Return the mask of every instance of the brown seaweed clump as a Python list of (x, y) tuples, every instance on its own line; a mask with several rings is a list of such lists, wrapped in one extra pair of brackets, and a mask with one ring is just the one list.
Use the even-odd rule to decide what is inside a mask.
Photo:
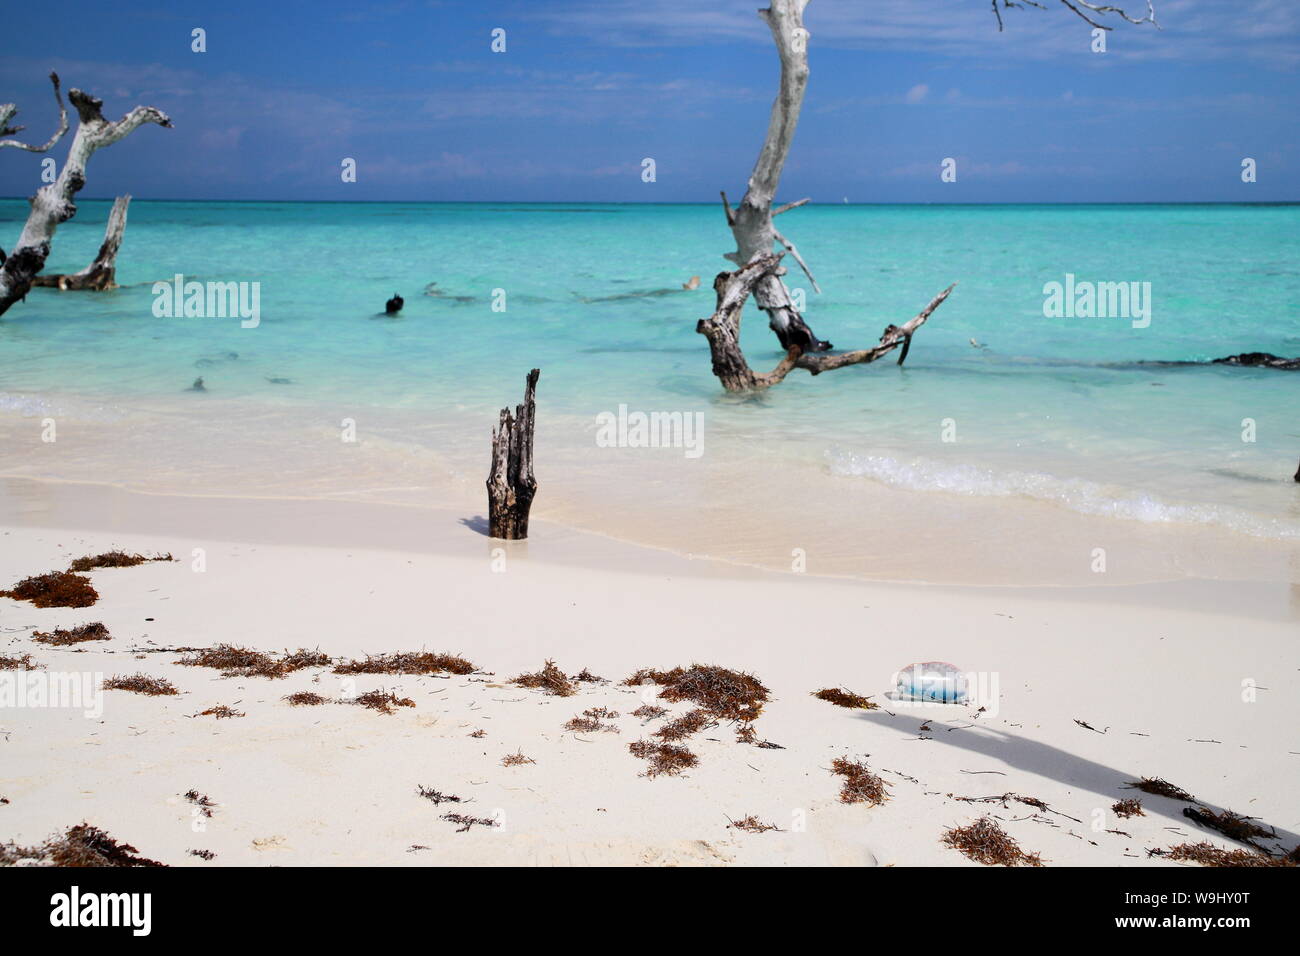
[(578, 691), (574, 681), (570, 680), (551, 660), (546, 660), (542, 669), (538, 672), (521, 674), (509, 682), (523, 687), (540, 689), (549, 695), (565, 697), (572, 696)]
[(409, 698), (399, 698), (396, 694), (379, 690), (375, 690), (357, 696), (350, 702), (387, 715), (395, 714), (394, 707), (416, 707), (415, 702)]
[(197, 857), (206, 861), (210, 861), (216, 857), (216, 853), (207, 849), (195, 850), (197, 849), (191, 849), (187, 851), (188, 855)]
[(730, 822), (728, 827), (751, 833), (761, 833), (771, 831), (779, 831), (778, 827), (772, 824), (761, 821), (754, 815), (750, 815), (740, 820)]
[(102, 689), (106, 690), (125, 690), (149, 696), (173, 696), (179, 693), (176, 687), (165, 679), (154, 677), (141, 673), (123, 676), (116, 675), (103, 681)]
[(885, 783), (882, 778), (870, 771), (865, 764), (849, 760), (848, 757), (839, 757), (832, 762), (831, 773), (845, 777), (840, 793), (840, 801), (847, 804), (866, 802), (873, 806), (883, 804), (889, 797)]
[(365, 660), (340, 663), (334, 669), (335, 674), (425, 674), (446, 673), (466, 675), (476, 672), (477, 667), (466, 659), (452, 654), (421, 651), (374, 655), (368, 655)]
[(42, 665), (34, 661), (30, 654), (24, 654), (20, 656), (11, 656), (0, 654), (0, 670), (39, 670), (43, 669)]
[(100, 622), (81, 624), (71, 629), (56, 629), (51, 632), (33, 632), (32, 639), (36, 642), (56, 646), (66, 646), (91, 641), (110, 640), (111, 636), (106, 626)]
[(279, 662), (281, 668), (287, 672), (295, 672), (299, 670), (316, 667), (329, 667), (333, 662), (332, 658), (318, 649), (308, 649), (300, 648), (293, 652), (286, 652)]
[(120, 550), (116, 550), (93, 556), (87, 556), (74, 560), (70, 566), (68, 571), (81, 572), (102, 568), (129, 567), (148, 562), (171, 561), (175, 560), (171, 554), (158, 555), (150, 557), (139, 554), (129, 554)]
[(329, 702), (329, 698), (313, 692), (307, 691), (301, 691), (285, 696), (283, 699), (293, 706), (312, 706), (324, 704)]
[(38, 847), (19, 847), (12, 843), (0, 845), (0, 865), (11, 865), (23, 861), (54, 867), (161, 867), (166, 865), (139, 855), (136, 848), (129, 844), (119, 843), (104, 831), (84, 823), (69, 828), (63, 836), (52, 838)]
[(665, 708), (648, 704), (643, 704), (631, 712), (633, 716), (640, 718), (647, 721), (659, 718), (665, 716), (669, 711)]
[(513, 754), (509, 754), (502, 759), (502, 765), (506, 767), (520, 766), (526, 764), (535, 764), (536, 761), (522, 754), (521, 750)]
[(1019, 846), (1000, 826), (995, 820), (987, 815), (967, 826), (949, 829), (944, 833), (943, 843), (959, 851), (969, 859), (987, 865), (1021, 866), (1042, 866), (1040, 853), (1027, 854)]
[(568, 731), (586, 733), (603, 732), (618, 733), (620, 728), (612, 724), (605, 723), (595, 717), (585, 716), (576, 716), (564, 724), (564, 728)]
[(475, 825), (492, 828), (498, 825), (496, 819), (477, 817), (452, 812), (442, 815), (441, 819), (457, 824), (458, 828), (456, 832), (467, 832)]
[(662, 726), (654, 735), (668, 741), (679, 741), (703, 730), (717, 725), (717, 721), (713, 719), (707, 711), (701, 708), (696, 708)]
[(1255, 818), (1246, 817), (1229, 810), (1218, 812), (1208, 809), (1201, 810), (1189, 807), (1183, 809), (1183, 815), (1202, 826), (1215, 830), (1234, 840), (1252, 845), (1256, 838), (1266, 838), (1276, 836), (1276, 832), (1255, 822)]
[(727, 720), (749, 722), (758, 717), (764, 704), (769, 698), (769, 690), (753, 675), (714, 665), (693, 665), (686, 669), (678, 667), (669, 671), (639, 670), (622, 683), (629, 686), (651, 683), (664, 686), (659, 696), (670, 702), (692, 701), (715, 717)]
[(1111, 807), (1112, 811), (1117, 817), (1125, 819), (1135, 816), (1145, 816), (1145, 812), (1139, 799), (1132, 798), (1118, 801)]
[(661, 775), (672, 776), (698, 764), (698, 758), (687, 748), (671, 744), (654, 742), (645, 740), (639, 740), (629, 745), (629, 750), (634, 756), (647, 760), (650, 765), (643, 776), (652, 777)]
[(191, 789), (183, 795), (186, 800), (198, 807), (203, 816), (209, 818), (213, 816), (213, 808), (217, 806), (207, 795), (201, 794), (196, 790)]
[(177, 661), (179, 665), (203, 667), (220, 670), (223, 677), (250, 677), (254, 676), (278, 679), (296, 671), (309, 667), (326, 666), (331, 663), (331, 659), (319, 651), (302, 649), (289, 653), (279, 660), (264, 652), (228, 644), (222, 644), (195, 651), (190, 656)]
[(572, 678), (575, 681), (585, 683), (607, 683), (606, 679), (597, 675), (592, 674), (585, 666), (581, 671)]
[(1194, 802), (1195, 798), (1191, 794), (1179, 787), (1159, 777), (1154, 778), (1142, 777), (1140, 781), (1129, 782), (1128, 786), (1138, 789), (1149, 794), (1162, 796), (1181, 801)]
[(854, 709), (875, 710), (879, 706), (867, 698), (842, 688), (826, 688), (813, 693), (812, 696), (840, 707)]
[(219, 704), (200, 712), (197, 716), (211, 716), (217, 719), (235, 718), (246, 717), (245, 713), (237, 710), (227, 705)]
[(1153, 851), (1153, 855), (1162, 856), (1168, 859), (1180, 862), (1194, 862), (1209, 867), (1295, 867), (1298, 863), (1289, 856), (1271, 857), (1259, 852), (1237, 849), (1227, 850), (1206, 842), (1194, 844), (1185, 843), (1176, 846), (1167, 851)]
[(9, 591), (0, 591), (0, 597), (7, 597), (21, 601), (29, 601), (38, 608), (62, 607), (80, 608), (92, 606), (100, 596), (87, 577), (69, 572), (51, 572), (21, 580)]
[(444, 794), (434, 789), (425, 787), (421, 785), (417, 785), (417, 792), (419, 796), (430, 801), (436, 805), (439, 805), (443, 802), (448, 802), (457, 803), (462, 802), (462, 798), (456, 795)]

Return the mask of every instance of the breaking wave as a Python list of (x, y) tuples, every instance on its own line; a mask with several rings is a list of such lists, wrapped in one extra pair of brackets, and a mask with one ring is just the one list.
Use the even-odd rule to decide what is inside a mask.
[(1022, 497), (1056, 504), (1074, 512), (1150, 523), (1185, 523), (1217, 526), (1257, 537), (1279, 539), (1300, 539), (1300, 525), (1282, 520), (1262, 517), (1239, 509), (1212, 505), (1171, 503), (1147, 494), (1137, 494), (1083, 479), (1065, 479), (1042, 473), (994, 470), (967, 464), (953, 465), (919, 459), (902, 460), (887, 456), (865, 455), (833, 450), (826, 452), (830, 473), (837, 476), (864, 478), (907, 490), (941, 492), (978, 497)]

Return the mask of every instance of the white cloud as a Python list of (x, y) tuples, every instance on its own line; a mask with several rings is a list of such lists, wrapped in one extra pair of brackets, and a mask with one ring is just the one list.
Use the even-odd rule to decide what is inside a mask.
[[(831, 0), (812, 0), (804, 14), (812, 45), (879, 51), (904, 51), (993, 60), (1049, 60), (1065, 55), (1152, 60), (1196, 60), (1243, 57), (1285, 68), (1300, 67), (1300, 3), (1289, 0), (1154, 0), (1161, 29), (1115, 21), (1106, 54), (1090, 54), (1091, 28), (1063, 5), (1049, 2), (1047, 10), (1027, 8), (1004, 11), (1001, 34), (987, 0), (874, 0), (869, 4)], [(771, 43), (770, 34), (756, 13), (754, 0), (601, 0), (573, 0), (562, 3), (533, 4), (519, 8), (518, 16), (545, 22), (553, 32), (582, 36), (607, 46), (707, 46), (723, 42)], [(1128, 0), (1130, 12), (1145, 14), (1145, 0)]]

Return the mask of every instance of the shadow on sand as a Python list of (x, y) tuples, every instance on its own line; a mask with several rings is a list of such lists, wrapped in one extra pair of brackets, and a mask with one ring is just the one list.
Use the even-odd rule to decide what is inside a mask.
[[(1163, 817), (1189, 835), (1188, 842), (1199, 842), (1207, 837), (1224, 835), (1202, 827), (1183, 815), (1185, 803), (1170, 798), (1144, 793), (1128, 786), (1145, 775), (1139, 770), (1119, 770), (1076, 755), (1054, 746), (988, 727), (947, 727), (934, 722), (930, 733), (936, 743), (958, 748), (1070, 786), (1105, 795), (1106, 808), (1116, 800), (1126, 797), (1140, 797), (1147, 815)], [(857, 715), (862, 719), (899, 734), (917, 736), (926, 719), (901, 714), (891, 717), (879, 711)], [(1275, 837), (1262, 839), (1260, 845), (1286, 854), (1300, 843), (1300, 835), (1275, 827)], [(971, 796), (985, 796), (1011, 789), (985, 780)], [(1218, 812), (1225, 809), (1198, 798), (1196, 805)], [(1088, 824), (1088, 812), (1072, 814)], [(1273, 827), (1271, 821), (1261, 820), (1262, 826)], [(1196, 788), (1188, 787), (1189, 791), (1196, 797)], [(1181, 785), (1187, 781), (1172, 781)]]

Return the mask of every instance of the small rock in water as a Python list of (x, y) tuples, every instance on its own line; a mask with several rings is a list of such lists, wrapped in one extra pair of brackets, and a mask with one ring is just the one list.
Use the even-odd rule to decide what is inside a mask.
[(394, 296), (387, 301), (385, 305), (385, 313), (390, 315), (398, 313), (404, 307), (404, 299), (395, 292)]
[(687, 282), (683, 284), (682, 288), (689, 291), (697, 289), (700, 285), (701, 281), (699, 275), (693, 275)]
[(966, 703), (969, 699), (968, 681), (965, 674), (952, 664), (938, 661), (929, 661), (910, 665), (898, 673), (895, 690), (901, 699), (947, 703)]
[(188, 390), (193, 391), (206, 391), (204, 380), (200, 375)]

